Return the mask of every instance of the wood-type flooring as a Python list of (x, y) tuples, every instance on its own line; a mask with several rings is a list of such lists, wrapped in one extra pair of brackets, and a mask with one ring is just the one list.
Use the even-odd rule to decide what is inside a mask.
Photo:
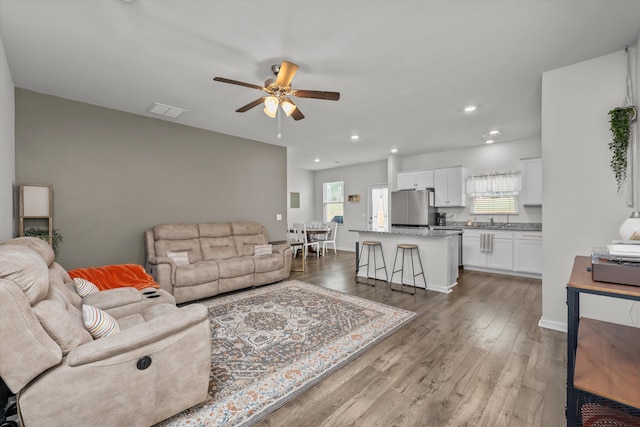
[(368, 351), (257, 423), (257, 427), (276, 426), (466, 426), (517, 427), (532, 426), (551, 427), (567, 425), (564, 414), (566, 386), (566, 334), (539, 327), (542, 291), (539, 280), (461, 270), (457, 285), (450, 294), (419, 290), (416, 295), (389, 291), (382, 281), (374, 287), (355, 283), (355, 253), (345, 251), (331, 252), (320, 258), (308, 256), (305, 273), (292, 273), (289, 277), (416, 312), (416, 319)]

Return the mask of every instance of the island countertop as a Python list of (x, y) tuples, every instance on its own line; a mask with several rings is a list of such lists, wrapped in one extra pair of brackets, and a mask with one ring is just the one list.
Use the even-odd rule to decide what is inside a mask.
[(433, 237), (444, 237), (462, 234), (462, 230), (439, 230), (417, 227), (391, 227), (389, 228), (374, 228), (350, 229), (351, 232), (368, 233), (374, 233), (390, 235), (412, 236), (419, 237), (424, 237), (428, 238)]
[[(375, 241), (380, 243), (382, 250), (364, 251), (359, 249), (360, 242), (356, 242), (356, 274), (360, 277), (372, 277), (388, 282), (418, 287), (445, 293), (449, 293), (457, 285), (458, 269), (458, 259), (461, 230), (435, 230), (425, 227), (392, 227), (385, 228), (368, 227), (348, 230), (359, 233), (359, 241)], [(398, 247), (402, 244), (409, 244), (416, 245), (426, 277), (412, 275), (406, 273), (412, 271), (413, 253), (407, 256), (398, 256)], [(372, 271), (368, 268), (370, 253), (376, 260), (376, 256), (383, 259), (385, 268)], [(360, 263), (360, 256), (365, 257), (365, 261)], [(400, 263), (404, 268), (398, 266), (398, 258)], [(405, 270), (404, 274), (399, 270)]]

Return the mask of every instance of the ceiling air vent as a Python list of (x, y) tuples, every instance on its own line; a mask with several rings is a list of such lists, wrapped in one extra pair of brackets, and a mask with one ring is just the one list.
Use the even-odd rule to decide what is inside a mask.
[(149, 108), (149, 112), (156, 114), (173, 118), (179, 117), (182, 113), (187, 110), (156, 102)]

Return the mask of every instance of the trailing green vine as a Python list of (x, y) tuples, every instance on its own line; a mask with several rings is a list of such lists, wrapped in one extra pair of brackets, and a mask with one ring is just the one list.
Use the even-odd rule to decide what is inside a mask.
[(618, 192), (620, 190), (623, 182), (625, 181), (627, 173), (627, 155), (631, 130), (630, 127), (631, 119), (635, 114), (635, 107), (620, 107), (612, 109), (609, 113), (610, 118), (610, 129), (614, 138), (608, 145), (612, 155), (610, 165), (616, 179)]
[[(49, 239), (49, 231), (45, 229), (30, 228), (30, 229), (24, 231), (24, 236), (36, 237), (42, 239), (48, 243)], [(52, 249), (57, 256), (59, 245), (63, 242), (63, 238), (59, 231), (60, 230), (53, 230), (52, 237)]]

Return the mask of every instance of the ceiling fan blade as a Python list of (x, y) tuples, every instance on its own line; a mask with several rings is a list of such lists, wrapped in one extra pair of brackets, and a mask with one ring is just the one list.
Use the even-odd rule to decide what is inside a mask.
[(247, 111), (252, 108), (253, 108), (262, 103), (263, 103), (266, 97), (262, 97), (262, 98), (257, 99), (246, 105), (237, 109), (236, 112), (238, 112), (242, 113)]
[(299, 108), (297, 108), (291, 113), (291, 117), (295, 120), (297, 121), (302, 119), (306, 117), (302, 114), (302, 113)]
[(282, 87), (289, 87), (292, 80), (297, 71), (298, 67), (296, 64), (291, 63), (287, 61), (283, 61), (281, 65), (277, 75), (276, 84)]
[(215, 81), (232, 84), (238, 85), (242, 86), (259, 90), (263, 90), (265, 89), (261, 86), (229, 79), (221, 77), (215, 77), (213, 80)]
[(291, 94), (294, 96), (304, 98), (322, 99), (327, 100), (338, 101), (340, 97), (340, 93), (338, 92), (317, 91), (309, 90), (292, 90)]

